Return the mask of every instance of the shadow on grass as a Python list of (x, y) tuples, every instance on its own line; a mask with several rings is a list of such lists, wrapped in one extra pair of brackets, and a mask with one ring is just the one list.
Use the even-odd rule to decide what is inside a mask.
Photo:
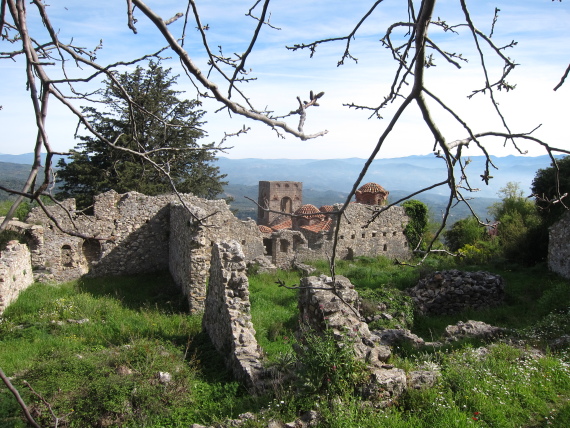
[(88, 293), (95, 297), (109, 297), (119, 300), (124, 307), (135, 310), (152, 308), (167, 313), (173, 313), (188, 312), (188, 304), (179, 287), (175, 283), (168, 272), (159, 272), (117, 277), (96, 278), (84, 277), (77, 281), (77, 291)]

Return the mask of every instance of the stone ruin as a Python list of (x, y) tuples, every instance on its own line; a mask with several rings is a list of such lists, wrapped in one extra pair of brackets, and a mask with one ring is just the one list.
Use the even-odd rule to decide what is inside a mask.
[[(329, 226), (321, 229), (307, 226), (302, 218), (298, 219), (299, 229), (276, 230), (262, 226), (251, 220), (243, 221), (236, 218), (224, 200), (205, 200), (189, 194), (148, 196), (134, 192), (118, 194), (114, 190), (95, 196), (92, 216), (77, 210), (74, 198), (63, 201), (59, 205), (50, 207), (51, 219), (38, 207), (32, 209), (25, 223), (10, 220), (8, 228), (21, 234), (29, 249), (34, 280), (40, 282), (63, 282), (79, 278), (84, 275), (95, 276), (125, 275), (165, 270), (169, 270), (174, 280), (188, 299), (191, 312), (203, 311), (212, 245), (225, 240), (235, 240), (240, 243), (247, 263), (259, 263), (264, 269), (287, 268), (304, 261), (326, 259), (332, 252), (334, 225), (340, 221), (340, 231), (337, 255), (341, 258), (351, 258), (362, 255), (373, 256), (380, 254), (401, 259), (409, 258), (410, 252), (403, 232), (408, 219), (401, 207), (393, 207), (382, 213), (369, 229), (362, 229), (375, 207), (352, 202), (340, 220), (334, 215), (324, 222)], [(297, 207), (302, 196), (302, 186), (296, 188), (292, 186), (279, 205), (285, 214)], [(0, 286), (0, 296), (9, 293)], [(74, 233), (65, 233), (60, 228)]]
[(362, 321), (357, 305), (358, 299), (358, 294), (348, 279), (340, 275), (336, 276), (335, 281), (324, 275), (318, 277), (301, 278), (299, 301), (300, 321), (316, 332), (322, 332), (326, 329), (331, 329), (335, 338), (340, 341), (347, 339), (352, 342), (356, 358), (365, 362), (370, 372), (370, 377), (366, 384), (362, 386), (362, 392), (364, 397), (371, 400), (387, 403), (399, 396), (407, 388), (407, 378), (405, 372), (386, 363), (391, 354), (390, 348), (379, 343), (368, 329), (368, 325)]
[(420, 280), (416, 286), (406, 291), (412, 298), (416, 311), (422, 314), (451, 314), (460, 312), (466, 309), (472, 309), (477, 310), (502, 304), (505, 296), (504, 290), (505, 286), (502, 277), (486, 272), (465, 272), (457, 270), (435, 272), (425, 278)]
[[(419, 370), (408, 374), (386, 362), (392, 354), (388, 341), (384, 341), (381, 334), (370, 332), (367, 324), (362, 321), (358, 308), (358, 294), (348, 279), (338, 275), (333, 285), (332, 278), (322, 275), (301, 278), (299, 298), (300, 323), (318, 334), (328, 329), (333, 332), (333, 337), (341, 343), (352, 343), (355, 357), (365, 363), (370, 373), (369, 379), (360, 387), (363, 398), (386, 405), (403, 393), (406, 388), (420, 388), (426, 385), (433, 385), (437, 378), (437, 373)], [(203, 322), (203, 328), (209, 335), (216, 349), (225, 358), (226, 364), (236, 378), (240, 380), (253, 392), (258, 392), (270, 385), (270, 375), (263, 365), (263, 351), (258, 347), (252, 323), (245, 258), (238, 242), (228, 241), (213, 245), (212, 252), (210, 279)]]
[(210, 278), (202, 324), (204, 329), (208, 334), (215, 348), (225, 359), (227, 366), (238, 380), (242, 381), (250, 390), (258, 390), (263, 389), (264, 368), (262, 362), (262, 356), (255, 337), (255, 330), (252, 324), (249, 297), (249, 283), (245, 272), (246, 268), (245, 257), (240, 245), (237, 241), (224, 241), (213, 245), (210, 272)]
[(30, 260), (30, 253), (28, 247), (15, 241), (10, 241), (0, 253), (0, 316), (8, 305), (18, 297), (19, 293), (33, 283), (32, 267)]
[(560, 220), (550, 227), (549, 232), (548, 263), (550, 270), (557, 273), (566, 278), (570, 279), (570, 238), (569, 234), (570, 228), (570, 212), (566, 212), (561, 218)]

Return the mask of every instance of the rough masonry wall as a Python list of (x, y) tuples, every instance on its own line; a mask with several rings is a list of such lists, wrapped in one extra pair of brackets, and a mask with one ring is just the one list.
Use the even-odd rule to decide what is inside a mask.
[(62, 203), (69, 212), (57, 207), (52, 207), (52, 213), (63, 229), (94, 237), (97, 239), (86, 239), (64, 233), (53, 224), (38, 207), (33, 209), (26, 222), (43, 226), (44, 230), (44, 240), (38, 251), (39, 257), (33, 255), (32, 264), (44, 280), (65, 281), (77, 278), (88, 273), (94, 276), (119, 275), (163, 270), (168, 268), (168, 236), (169, 230), (168, 205), (174, 197), (168, 195), (151, 197), (134, 192), (121, 194), (111, 191), (95, 197), (94, 216), (86, 215), (76, 211), (75, 200), (71, 199)]
[[(411, 254), (404, 232), (405, 227), (409, 220), (402, 207), (392, 207), (384, 212), (367, 228), (362, 227), (367, 223), (373, 213), (370, 206), (351, 202), (341, 219), (337, 255), (340, 259), (352, 259), (359, 256), (372, 256), (383, 255), (390, 258), (397, 258), (403, 260), (409, 259)], [(321, 260), (329, 258), (332, 253), (334, 230), (334, 222), (329, 231), (312, 232), (302, 228), (298, 231), (279, 231), (272, 234), (273, 242), (272, 261), (274, 265), (283, 268), (288, 268), (294, 259), (301, 262), (312, 260)], [(337, 216), (330, 215), (336, 222)], [(339, 206), (335, 206), (335, 210), (339, 210)]]
[[(233, 239), (240, 243), (247, 262), (263, 255), (264, 251), (262, 234), (253, 220), (243, 221), (236, 218), (223, 200), (211, 201), (188, 196), (184, 199), (188, 206), (184, 207), (181, 203), (171, 203), (170, 210), (169, 269), (174, 280), (182, 289), (188, 299), (191, 312), (203, 311), (206, 294), (206, 283), (210, 267), (211, 251), (215, 243)], [(196, 218), (204, 219), (199, 223)], [(194, 217), (187, 211), (193, 212)]]
[(25, 244), (21, 244), (16, 241), (10, 241), (5, 248), (0, 251), (0, 316), (10, 303), (18, 297), (19, 293), (25, 289), (33, 283), (33, 279), (30, 252)]
[(570, 212), (568, 212), (556, 223), (549, 229), (548, 265), (551, 270), (565, 277), (570, 279)]
[(416, 286), (408, 290), (408, 294), (412, 297), (416, 310), (422, 314), (451, 314), (460, 312), (466, 309), (472, 309), (477, 310), (502, 304), (505, 296), (503, 277), (482, 271), (474, 272), (466, 272), (454, 270), (435, 272), (427, 277), (420, 280)]
[[(87, 239), (63, 233), (39, 208), (33, 209), (26, 222), (39, 225), (43, 232), (36, 251), (32, 251), (32, 263), (40, 280), (65, 281), (78, 278), (85, 274), (96, 276), (119, 275), (166, 270), (173, 260), (170, 256), (170, 236), (184, 231), (179, 227), (173, 232), (170, 225), (171, 217), (170, 204), (181, 203), (176, 195), (147, 196), (134, 192), (123, 194), (110, 191), (95, 197), (93, 215), (85, 215), (76, 211), (75, 200), (66, 200), (61, 204), (69, 211), (69, 215), (63, 208), (53, 207), (51, 211), (63, 229), (78, 232), (98, 239)], [(202, 210), (209, 226), (206, 235), (207, 257), (209, 261), (210, 245), (221, 237), (231, 238), (239, 235), (247, 254), (263, 254), (262, 238), (253, 221), (243, 222), (234, 217), (224, 200), (210, 201), (190, 195), (182, 195), (183, 201), (190, 210)], [(175, 251), (183, 252), (180, 241)], [(176, 273), (179, 268), (170, 269)]]
[(236, 378), (244, 383), (250, 389), (261, 387), (260, 382), (262, 380), (264, 371), (262, 363), (262, 356), (255, 338), (255, 331), (251, 319), (251, 308), (249, 300), (249, 285), (246, 270), (245, 256), (238, 242), (234, 240), (214, 244), (212, 251), (209, 286), (207, 294), (205, 310), (202, 323), (216, 349), (225, 359), (227, 367), (231, 370)]

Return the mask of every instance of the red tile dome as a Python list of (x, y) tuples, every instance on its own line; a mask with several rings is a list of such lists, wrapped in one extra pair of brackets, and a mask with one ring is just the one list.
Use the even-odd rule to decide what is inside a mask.
[(371, 182), (365, 184), (358, 189), (360, 192), (373, 193), (388, 193), (383, 187), (375, 183)]
[(304, 204), (306, 205), (302, 205), (295, 213), (296, 215), (311, 214), (318, 214), (320, 213), (319, 209), (315, 206), (311, 204)]

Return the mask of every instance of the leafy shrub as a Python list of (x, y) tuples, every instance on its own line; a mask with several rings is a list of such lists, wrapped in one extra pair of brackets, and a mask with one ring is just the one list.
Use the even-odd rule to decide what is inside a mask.
[(446, 245), (450, 251), (454, 252), (467, 245), (474, 245), (478, 242), (487, 238), (487, 234), (484, 225), (483, 227), (475, 217), (468, 217), (459, 220), (452, 225), (451, 228), (443, 233)]
[(298, 345), (299, 370), (298, 375), (302, 382), (302, 388), (306, 394), (314, 394), (325, 393), (329, 395), (337, 395), (344, 396), (352, 394), (356, 385), (364, 379), (365, 373), (365, 364), (355, 358), (352, 341), (346, 337), (341, 343), (335, 340), (332, 330), (325, 330), (322, 336), (306, 328)]
[(415, 249), (422, 240), (424, 234), (427, 230), (429, 221), (429, 214), (427, 205), (420, 201), (416, 200), (408, 200), (402, 204), (406, 214), (409, 218), (409, 222), (406, 226), (404, 232), (409, 242), (411, 248)]

